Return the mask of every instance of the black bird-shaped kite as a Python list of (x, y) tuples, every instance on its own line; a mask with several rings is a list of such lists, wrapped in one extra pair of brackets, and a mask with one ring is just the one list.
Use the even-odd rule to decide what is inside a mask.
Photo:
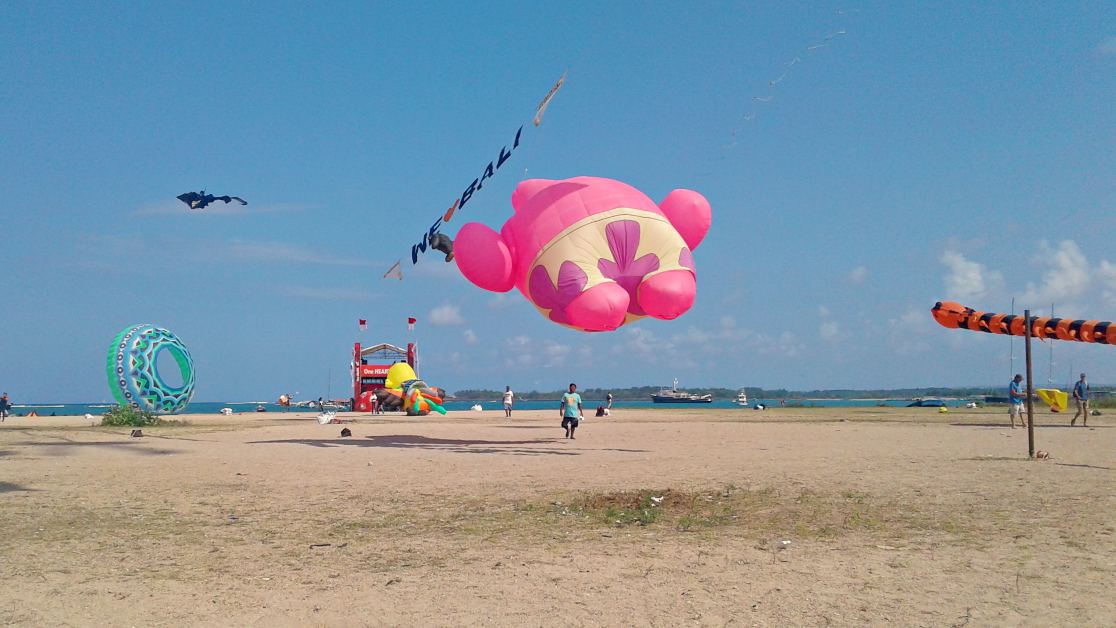
[(204, 189), (200, 193), (192, 192), (187, 192), (176, 197), (187, 205), (192, 209), (201, 209), (213, 202), (218, 201), (223, 201), (227, 204), (234, 200), (239, 202), (242, 205), (247, 205), (247, 202), (240, 198), (235, 196), (216, 196), (206, 193)]

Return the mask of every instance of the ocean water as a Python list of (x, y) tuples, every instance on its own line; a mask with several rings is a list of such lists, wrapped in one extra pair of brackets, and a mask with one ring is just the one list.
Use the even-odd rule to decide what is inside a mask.
[[(25, 415), (33, 410), (40, 416), (81, 416), (87, 414), (102, 415), (112, 404), (64, 403), (42, 403), (38, 404), (16, 404), (12, 412), (16, 415)], [(779, 399), (751, 399), (749, 407), (738, 406), (734, 400), (716, 400), (707, 404), (657, 404), (650, 401), (614, 401), (613, 409), (669, 409), (673, 408), (690, 410), (715, 409), (729, 409), (750, 410), (752, 404), (764, 402), (769, 408), (778, 408)], [(818, 407), (829, 408), (852, 407), (904, 407), (911, 403), (910, 399), (800, 399), (787, 401), (787, 407)], [(272, 402), (191, 402), (182, 413), (203, 414), (219, 414), (222, 408), (229, 407), (235, 412), (254, 412), (257, 405), (263, 405), (267, 412), (285, 412), (284, 408)], [(485, 411), (502, 410), (502, 404), (499, 400), (487, 401), (449, 401), (444, 404), (448, 411), (464, 411), (479, 403)], [(517, 401), (514, 408), (519, 410), (558, 410), (560, 401), (549, 401)], [(604, 400), (583, 399), (584, 408), (587, 412), (605, 404)], [(967, 400), (946, 400), (947, 405), (954, 407), (963, 406)], [(305, 408), (291, 408), (290, 411), (311, 412), (316, 410)]]

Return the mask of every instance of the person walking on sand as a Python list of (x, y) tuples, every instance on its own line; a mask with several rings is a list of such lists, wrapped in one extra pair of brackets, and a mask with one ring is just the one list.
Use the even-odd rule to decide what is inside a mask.
[(608, 392), (606, 398), (606, 409), (607, 409), (611, 410), (613, 403), (613, 396), (611, 392)]
[(514, 399), (514, 393), (511, 391), (510, 386), (506, 386), (505, 392), (503, 394), (503, 405), (505, 412), (507, 418), (511, 419)]
[(562, 426), (566, 432), (565, 437), (569, 439), (575, 439), (574, 432), (578, 426), (580, 420), (583, 415), (582, 400), (579, 394), (576, 392), (577, 388), (576, 384), (572, 383), (569, 386), (569, 391), (563, 395), (559, 413), (562, 417)]
[(0, 422), (3, 422), (9, 414), (12, 407), (7, 393), (5, 391), (1, 397), (0, 395)]
[(1090, 388), (1086, 379), (1086, 373), (1080, 373), (1080, 379), (1075, 385), (1073, 391), (1073, 397), (1076, 402), (1077, 410), (1069, 425), (1074, 426), (1079, 415), (1083, 417), (1083, 426), (1087, 426), (1087, 419), (1089, 415), (1089, 409), (1088, 398)]
[(1023, 376), (1017, 373), (1009, 385), (1009, 419), (1011, 423), (1011, 428), (1015, 429), (1015, 418), (1018, 417), (1020, 422), (1020, 427), (1026, 427), (1023, 416), (1023, 405), (1025, 398), (1022, 384)]

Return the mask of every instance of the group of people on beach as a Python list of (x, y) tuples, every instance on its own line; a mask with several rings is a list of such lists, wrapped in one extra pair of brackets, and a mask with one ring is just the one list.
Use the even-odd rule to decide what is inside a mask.
[[(583, 402), (575, 383), (569, 383), (568, 392), (563, 394), (560, 405), (561, 426), (565, 431), (565, 439), (575, 439), (574, 433), (579, 425), (580, 421), (584, 419)], [(503, 404), (506, 418), (511, 419), (515, 395), (510, 386), (506, 386), (503, 396)], [(607, 408), (611, 409), (613, 401), (613, 395), (609, 392), (606, 398)]]
[[(1023, 384), (1023, 378), (1022, 374), (1016, 374), (1009, 385), (1009, 421), (1013, 430), (1015, 426), (1015, 419), (1019, 419), (1020, 427), (1026, 427), (1024, 416), (1024, 403), (1027, 399)], [(1076, 407), (1076, 412), (1069, 425), (1075, 427), (1078, 416), (1082, 418), (1083, 426), (1087, 426), (1088, 417), (1090, 413), (1089, 402), (1090, 389), (1085, 372), (1081, 373), (1079, 381), (1075, 384), (1072, 394)]]

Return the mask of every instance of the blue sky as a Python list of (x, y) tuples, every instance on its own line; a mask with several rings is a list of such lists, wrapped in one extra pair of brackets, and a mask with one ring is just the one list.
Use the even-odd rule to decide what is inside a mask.
[[(939, 329), (928, 314), (935, 301), (949, 298), (983, 310), (1032, 309), (1083, 318), (1116, 320), (1116, 13), (1107, 3), (964, 3), (901, 7), (864, 3), (420, 3), (416, 4), (324, 3), (14, 3), (0, 6), (0, 298), (0, 387), (25, 402), (108, 400), (103, 358), (114, 335), (129, 323), (152, 322), (178, 333), (196, 358), (198, 401), (270, 399), (285, 391), (343, 394), (352, 341), (407, 343), (406, 316), (417, 316), (424, 380), (446, 388), (558, 389), (570, 381), (602, 388), (665, 383), (805, 389), (1005, 384), (1013, 369), (1008, 339)], [(477, 220), (497, 229), (511, 213), (509, 194), (522, 177), (606, 176), (630, 182), (658, 201), (676, 186), (697, 189), (713, 204), (713, 230), (695, 253), (699, 291), (694, 309), (674, 322), (643, 321), (609, 334), (582, 334), (548, 323), (516, 292), (498, 296), (475, 287), (432, 255), (409, 267), (409, 247), (512, 137), (559, 75), (570, 73), (540, 128), (526, 130), (522, 147), (449, 226)], [(1116, 383), (1116, 348), (1060, 343), (1054, 347), (1055, 384), (1084, 369), (1096, 383)], [(175, 195), (200, 188), (245, 197), (250, 205), (187, 213)], [(1049, 345), (1041, 346), (1035, 373), (1048, 378)], [(380, 279), (402, 257), (404, 281)]]

